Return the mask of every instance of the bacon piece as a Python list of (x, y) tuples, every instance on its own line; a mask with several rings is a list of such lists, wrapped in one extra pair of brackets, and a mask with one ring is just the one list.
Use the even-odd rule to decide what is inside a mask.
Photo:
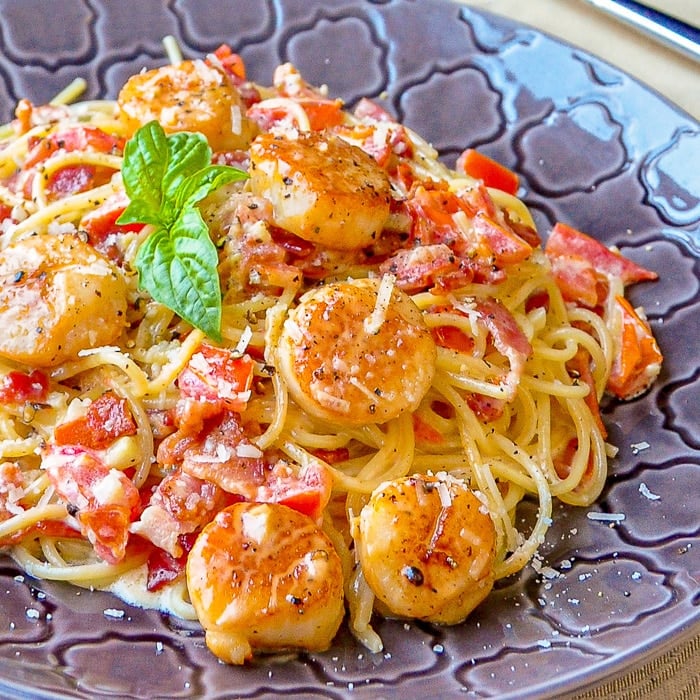
[(643, 281), (650, 281), (658, 278), (657, 274), (640, 266), (617, 252), (611, 250), (595, 239), (561, 222), (555, 224), (545, 246), (545, 253), (550, 260), (559, 257), (565, 258), (572, 256), (588, 261), (595, 270), (604, 274), (620, 278), (625, 285)]
[(129, 525), (137, 516), (140, 510), (140, 494), (131, 480), (122, 472), (108, 467), (94, 454), (78, 446), (51, 445), (43, 458), (43, 466), (59, 497), (69, 505), (69, 509), (74, 510), (82, 532), (92, 544), (98, 557), (111, 564), (119, 563), (124, 557), (129, 534)]
[(490, 298), (475, 298), (470, 302), (457, 303), (456, 308), (469, 316), (474, 315), (477, 321), (483, 325), (489, 332), (495, 348), (509, 360), (510, 368), (502, 384), (504, 391), (503, 399), (510, 402), (515, 396), (518, 384), (524, 370), (525, 362), (532, 352), (532, 346), (512, 315), (502, 303), (496, 299)]
[(182, 536), (196, 532), (213, 519), (218, 511), (234, 502), (233, 498), (214, 483), (197, 478), (178, 468), (159, 483), (138, 520), (131, 525), (130, 532), (146, 539), (175, 558), (183, 555)]

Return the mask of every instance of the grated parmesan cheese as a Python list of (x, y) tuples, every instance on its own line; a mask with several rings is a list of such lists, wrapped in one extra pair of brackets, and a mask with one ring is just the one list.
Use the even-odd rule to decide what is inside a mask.
[(370, 316), (364, 319), (363, 326), (366, 333), (372, 335), (376, 335), (385, 321), (393, 290), (396, 279), (394, 275), (389, 274), (385, 274), (382, 278), (378, 291), (375, 307)]

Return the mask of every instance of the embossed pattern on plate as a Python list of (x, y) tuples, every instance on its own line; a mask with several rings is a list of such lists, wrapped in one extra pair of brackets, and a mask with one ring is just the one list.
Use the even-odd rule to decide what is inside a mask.
[(397, 116), (432, 141), (449, 163), (465, 145), (474, 145), (522, 173), (524, 193), (543, 233), (561, 219), (619, 248), (631, 258), (659, 272), (661, 281), (632, 289), (632, 302), (644, 305), (667, 358), (661, 381), (644, 397), (625, 406), (612, 402), (605, 408), (613, 442), (620, 446), (603, 498), (593, 510), (625, 513), (625, 521), (615, 526), (587, 519), (587, 510), (560, 506), (542, 554), (548, 567), (538, 573), (531, 568), (501, 586), (463, 625), (450, 629), (383, 621), (377, 624), (387, 648), (373, 656), (358, 646), (343, 627), (328, 653), (295, 656), (285, 664), (266, 660), (242, 669), (220, 665), (206, 650), (200, 628), (154, 612), (130, 608), (111, 596), (23, 578), (9, 560), (0, 558), (0, 696), (55, 698), (265, 698), (288, 692), (307, 698), (446, 697), (541, 697), (572, 691), (640, 660), (690, 631), (700, 620), (700, 518), (696, 503), (700, 471), (698, 339), (700, 335), (700, 130), (698, 124), (619, 71), (587, 54), (512, 21), (460, 7), (446, 0), (147, 0), (0, 0), (0, 119), (8, 120), (18, 97), (45, 102), (78, 75), (88, 79), (88, 97), (114, 97), (127, 75), (164, 62), (161, 37), (173, 33), (187, 56), (198, 56), (227, 41), (243, 54), (252, 78), (267, 84), (277, 63), (291, 59), (312, 83), (325, 83), (351, 105), (363, 94), (382, 100)]

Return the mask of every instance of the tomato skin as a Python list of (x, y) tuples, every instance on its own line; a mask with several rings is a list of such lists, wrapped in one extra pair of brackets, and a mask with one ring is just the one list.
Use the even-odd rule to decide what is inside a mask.
[(519, 188), (519, 177), (512, 170), (474, 149), (469, 148), (462, 152), (457, 161), (456, 169), (476, 179), (482, 180), (485, 186), (503, 191), (514, 196)]
[(26, 402), (44, 402), (47, 397), (49, 386), (49, 378), (43, 371), (36, 369), (28, 373), (17, 371), (11, 371), (0, 380), (0, 403), (13, 403), (18, 404)]

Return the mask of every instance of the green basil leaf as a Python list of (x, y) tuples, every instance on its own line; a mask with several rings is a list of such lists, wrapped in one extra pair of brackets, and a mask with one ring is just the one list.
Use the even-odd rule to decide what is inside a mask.
[(218, 257), (216, 249), (209, 236), (209, 232), (198, 210), (191, 208), (183, 211), (169, 231), (164, 228), (156, 229), (139, 248), (136, 259), (136, 266), (139, 272), (140, 284), (156, 300), (165, 305), (191, 324), (216, 340), (220, 340), (221, 312), (221, 294), (217, 267)]
[(116, 222), (121, 224), (136, 223), (152, 224), (153, 229), (138, 249), (135, 262), (141, 287), (150, 293), (152, 297), (216, 340), (220, 339), (222, 301), (218, 273), (218, 255), (196, 203), (225, 184), (248, 177), (246, 173), (231, 167), (211, 164), (212, 152), (203, 134), (182, 132), (167, 136), (158, 122), (153, 121), (140, 128), (126, 145), (122, 173), (125, 188), (130, 202)]
[(161, 210), (163, 202), (163, 181), (170, 164), (170, 152), (167, 136), (158, 122), (152, 121), (140, 128), (126, 144), (122, 168), (122, 178), (127, 195), (132, 203), (139, 202), (139, 207), (152, 213), (148, 221), (153, 222), (153, 216)]
[(210, 165), (191, 176), (184, 182), (177, 193), (177, 208), (184, 208), (193, 206), (214, 191), (227, 184), (245, 179), (248, 175), (244, 172), (229, 166)]
[(171, 135), (167, 138), (169, 151), (169, 164), (162, 181), (162, 186), (165, 200), (176, 203), (178, 191), (187, 180), (210, 164), (212, 152), (204, 136), (199, 133), (180, 132)]

